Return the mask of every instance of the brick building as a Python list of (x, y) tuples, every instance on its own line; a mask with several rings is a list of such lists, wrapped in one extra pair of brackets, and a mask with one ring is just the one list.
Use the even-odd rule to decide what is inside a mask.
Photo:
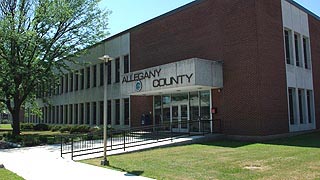
[[(87, 66), (70, 65), (75, 71), (60, 78), (61, 84), (50, 96), (50, 106), (42, 103), (43, 117), (30, 116), (29, 122), (39, 122), (41, 118), (45, 123), (58, 124), (80, 124), (101, 125), (103, 117), (103, 79), (108, 78), (108, 94), (107, 111), (108, 123), (117, 128), (174, 122), (210, 120), (211, 131), (219, 130), (228, 135), (263, 136), (318, 129), (320, 128), (320, 85), (319, 81), (320, 65), (320, 18), (293, 1), (286, 0), (197, 0), (189, 4), (113, 36), (90, 48), (88, 54), (77, 59), (80, 62), (91, 62)], [(112, 56), (113, 60), (104, 73), (103, 65), (98, 58), (104, 55)], [(179, 124), (175, 129), (181, 131), (193, 131), (190, 125)], [(149, 116), (145, 121), (141, 122), (141, 115)]]

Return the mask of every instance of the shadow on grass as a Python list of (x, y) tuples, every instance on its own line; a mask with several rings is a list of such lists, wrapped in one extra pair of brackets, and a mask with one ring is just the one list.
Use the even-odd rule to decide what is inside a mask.
[(263, 144), (275, 145), (290, 146), (303, 147), (320, 148), (320, 132), (314, 132), (312, 133), (311, 133), (300, 135), (290, 137), (282, 138), (275, 140), (259, 142), (247, 142), (243, 141), (227, 140), (221, 140), (213, 142), (200, 143), (203, 145), (224, 147), (235, 148), (246, 146), (258, 143)]
[(143, 174), (145, 172), (143, 171), (136, 170), (132, 171), (129, 171), (128, 173), (126, 170), (115, 166), (109, 165), (110, 168), (120, 171), (125, 172), (127, 172), (125, 175), (126, 176), (139, 176)]

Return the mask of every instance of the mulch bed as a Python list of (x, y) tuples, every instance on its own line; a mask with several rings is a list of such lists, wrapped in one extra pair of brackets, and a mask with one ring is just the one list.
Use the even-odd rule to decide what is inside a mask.
[(0, 149), (5, 149), (12, 148), (12, 146), (8, 145), (10, 144), (4, 141), (0, 141)]

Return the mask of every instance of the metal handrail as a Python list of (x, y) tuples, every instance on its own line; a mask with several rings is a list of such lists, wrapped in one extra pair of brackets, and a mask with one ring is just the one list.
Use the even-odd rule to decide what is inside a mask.
[[(107, 151), (123, 149), (124, 151), (128, 148), (133, 147), (149, 144), (165, 141), (172, 141), (173, 139), (187, 136), (191, 136), (190, 127), (195, 128), (199, 131), (196, 133), (200, 133), (203, 135), (207, 133), (211, 133), (212, 120), (204, 120), (193, 120), (166, 122), (157, 125), (153, 125), (138, 127), (122, 129), (111, 129), (108, 131), (109, 135), (108, 141), (111, 143), (107, 145)], [(71, 158), (90, 154), (101, 153), (103, 149), (103, 136), (102, 132), (95, 133), (79, 134), (75, 134), (63, 136), (60, 137), (61, 143), (61, 157), (66, 154), (71, 154)], [(175, 128), (181, 130), (182, 125), (186, 125), (189, 131), (174, 131)], [(196, 122), (198, 125), (193, 126)]]

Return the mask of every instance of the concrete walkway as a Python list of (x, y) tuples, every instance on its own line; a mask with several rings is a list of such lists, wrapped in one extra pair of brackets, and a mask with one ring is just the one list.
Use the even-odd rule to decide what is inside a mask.
[[(5, 150), (0, 150), (0, 163), (4, 164), (5, 168), (19, 175), (27, 180), (66, 180), (64, 179), (71, 180), (75, 179), (78, 180), (90, 180), (113, 179), (149, 179), (144, 177), (132, 175), (127, 173), (94, 166), (73, 161), (68, 157), (60, 158), (60, 145), (49, 145), (47, 146), (43, 146), (28, 148), (9, 149)], [(171, 145), (179, 143), (190, 143), (199, 140), (204, 137), (198, 136), (176, 139), (172, 142), (170, 141), (162, 143), (126, 149), (126, 152), (130, 152), (145, 149)], [(111, 154), (126, 153), (121, 151), (111, 153)], [(134, 171), (139, 171), (143, 172), (143, 170), (138, 169)], [(86, 158), (92, 158), (92, 156)]]

